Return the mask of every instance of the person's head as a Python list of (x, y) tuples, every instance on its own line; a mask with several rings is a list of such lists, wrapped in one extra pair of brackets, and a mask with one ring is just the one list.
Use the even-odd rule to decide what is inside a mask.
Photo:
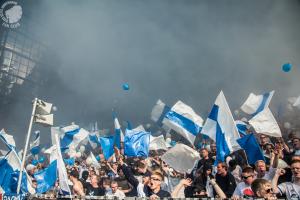
[(208, 164), (204, 164), (206, 165), (203, 165), (203, 171), (205, 176), (210, 176), (212, 173), (212, 166)]
[(268, 154), (272, 152), (274, 149), (274, 148), (273, 144), (269, 143), (268, 143), (264, 145), (264, 149), (266, 150), (266, 154), (267, 152)]
[(217, 165), (217, 173), (221, 175), (222, 176), (226, 176), (227, 174), (228, 167), (227, 167), (226, 163), (223, 162), (219, 162)]
[(202, 198), (207, 197), (206, 188), (204, 186), (200, 185), (196, 185), (194, 188), (193, 193), (193, 197), (196, 198)]
[(255, 179), (251, 185), (251, 188), (256, 198), (257, 197), (262, 198), (269, 199), (275, 196), (272, 189), (271, 182), (267, 180), (263, 179), (256, 179), (256, 181)]
[(263, 145), (267, 144), (269, 141), (269, 137), (265, 136), (267, 135), (261, 134), (260, 137), (260, 144)]
[(147, 167), (145, 163), (141, 161), (140, 160), (137, 164), (137, 169), (138, 173), (143, 174), (145, 174), (147, 170)]
[(300, 138), (296, 137), (292, 139), (292, 143), (294, 150), (300, 150)]
[(118, 182), (114, 181), (112, 181), (110, 185), (111, 187), (112, 193), (115, 193), (118, 189)]
[(69, 175), (70, 175), (70, 179), (72, 182), (76, 180), (78, 180), (79, 176), (79, 174), (77, 170), (72, 170)]
[(293, 174), (294, 179), (296, 179), (300, 180), (300, 160), (295, 160), (291, 162), (291, 170)]
[(255, 166), (255, 170), (260, 174), (262, 174), (266, 172), (266, 165), (264, 161), (262, 160), (258, 160), (257, 162), (256, 160)]
[(253, 184), (252, 183), (255, 179), (254, 173), (254, 169), (251, 167), (245, 167), (242, 171), (241, 178), (242, 176), (242, 180), (245, 181), (243, 182), (249, 185)]
[(228, 164), (229, 164), (230, 170), (234, 170), (236, 168), (237, 164), (238, 164), (236, 160), (232, 159), (233, 160), (230, 160)]
[(297, 160), (299, 160), (300, 162), (300, 155), (295, 155), (293, 156), (292, 157), (292, 161)]
[(116, 172), (118, 169), (118, 165), (115, 161), (113, 164), (112, 162), (112, 167)]
[(98, 185), (98, 184), (100, 180), (98, 176), (94, 174), (95, 175), (91, 175), (90, 178), (90, 183), (93, 185)]
[(154, 171), (151, 175), (150, 180), (150, 188), (151, 190), (155, 190), (160, 189), (162, 181), (163, 181), (163, 177), (162, 173), (158, 171)]
[(82, 178), (85, 182), (86, 181), (89, 175), (89, 172), (86, 170), (82, 172)]
[(207, 158), (208, 156), (208, 150), (206, 148), (202, 148), (200, 151), (200, 154), (201, 158)]
[(216, 144), (214, 143), (213, 142), (210, 146), (210, 148), (212, 153), (216, 153), (217, 149), (216, 148)]
[(110, 179), (106, 178), (104, 178), (102, 183), (103, 189), (104, 187), (107, 192), (110, 188), (111, 183)]
[(33, 175), (36, 171), (37, 170), (36, 166), (32, 165), (34, 164), (29, 164), (26, 166), (26, 170), (29, 175)]

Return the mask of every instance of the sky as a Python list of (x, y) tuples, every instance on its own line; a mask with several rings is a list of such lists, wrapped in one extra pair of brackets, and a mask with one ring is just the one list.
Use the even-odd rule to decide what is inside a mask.
[[(135, 125), (150, 123), (150, 112), (156, 101), (160, 99), (172, 107), (179, 99), (189, 105), (205, 120), (219, 92), (223, 90), (232, 111), (238, 109), (246, 99), (250, 92), (259, 94), (273, 90), (276, 90), (271, 105), (272, 111), (277, 112), (279, 105), (291, 96), (299, 96), (300, 54), (300, 0), (254, 0), (250, 1), (230, 0), (225, 1), (207, 0), (150, 0), (99, 0), (30, 0), (31, 19), (37, 22), (32, 28), (38, 38), (50, 47), (55, 53), (60, 64), (55, 69), (59, 75), (60, 81), (70, 91), (70, 95), (59, 88), (53, 93), (49, 92), (44, 98), (51, 101), (54, 95), (58, 96), (53, 103), (58, 107), (55, 115), (56, 125), (67, 124), (74, 121), (85, 126), (91, 122), (97, 121), (100, 128), (112, 128), (112, 108), (116, 111), (122, 123), (128, 120)], [(294, 66), (289, 73), (282, 72), (282, 65), (288, 62)], [(123, 83), (129, 83), (130, 91), (122, 90)]]

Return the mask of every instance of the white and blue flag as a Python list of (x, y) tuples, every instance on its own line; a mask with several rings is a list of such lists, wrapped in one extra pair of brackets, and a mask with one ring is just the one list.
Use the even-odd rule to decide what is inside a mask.
[(216, 142), (217, 150), (217, 155), (216, 162), (220, 161), (224, 162), (226, 156), (235, 151), (241, 149), (239, 145), (236, 140), (240, 137), (234, 120), (231, 112), (224, 95), (222, 91), (221, 91), (217, 98), (209, 115), (201, 131), (201, 133), (206, 135)]
[(30, 144), (30, 152), (35, 155), (35, 154), (39, 153), (40, 149), (40, 131), (35, 131), (34, 139)]
[(246, 122), (240, 120), (236, 120), (236, 122), (235, 120), (236, 126), (240, 135), (240, 137), (246, 136), (247, 134), (247, 132), (249, 125), (245, 123)]
[(3, 128), (0, 132), (0, 138), (5, 144), (9, 149), (14, 149), (16, 148), (15, 141), (12, 135), (7, 134)]
[(61, 148), (66, 148), (75, 149), (81, 141), (82, 141), (87, 137), (89, 136), (89, 132), (84, 129), (79, 127), (78, 125), (73, 124), (68, 126), (67, 126), (60, 129), (61, 134), (61, 138), (60, 142)]
[(115, 144), (120, 150), (121, 144), (121, 142), (124, 142), (124, 137), (123, 133), (121, 129), (121, 127), (117, 117), (115, 116), (114, 115), (114, 120), (115, 136), (114, 134), (115, 140)]
[(153, 108), (151, 114), (151, 119), (155, 122), (161, 127), (163, 126), (163, 122), (162, 124), (164, 118), (167, 112), (168, 113), (170, 111), (170, 107), (168, 106), (163, 102), (159, 99), (156, 103), (156, 104)]
[(163, 124), (167, 126), (181, 135), (185, 138), (193, 145), (196, 137), (200, 132), (203, 124), (203, 120), (200, 116), (195, 113), (193, 109), (189, 106), (180, 101), (178, 101), (170, 110), (170, 111), (166, 113), (164, 118), (163, 120)]
[(57, 179), (57, 160), (55, 160), (51, 162), (48, 167), (34, 174), (34, 177), (37, 182), (36, 193), (38, 194), (42, 194), (48, 191), (54, 187)]
[(95, 149), (100, 146), (100, 144), (98, 136), (98, 131), (94, 132), (93, 132), (89, 134), (89, 142), (92, 148)]
[[(17, 184), (19, 176), (21, 165), (21, 161), (18, 156), (14, 150), (11, 150), (4, 158), (0, 160), (0, 186), (5, 193), (10, 194), (14, 193), (15, 195), (17, 192)], [(35, 192), (34, 188), (32, 186), (31, 180), (29, 176), (27, 174), (25, 170), (23, 173), (21, 184), (21, 193), (27, 193), (34, 194)]]
[(256, 95), (252, 93), (250, 93), (247, 99), (241, 107), (241, 110), (250, 115), (254, 116), (268, 107), (273, 96), (274, 92), (275, 91), (270, 91), (272, 92), (265, 93), (261, 95)]

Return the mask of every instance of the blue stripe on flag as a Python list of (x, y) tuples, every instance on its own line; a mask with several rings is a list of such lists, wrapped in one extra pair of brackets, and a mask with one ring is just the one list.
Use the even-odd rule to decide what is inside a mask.
[(165, 115), (172, 109), (170, 107), (166, 106), (164, 106), (162, 113), (159, 118), (157, 122), (157, 123), (159, 126), (163, 126), (163, 123), (162, 122), (165, 117)]
[(176, 123), (182, 127), (195, 136), (201, 131), (201, 127), (200, 127), (192, 121), (190, 119), (186, 118), (183, 116), (173, 111), (170, 111), (164, 116), (171, 121), (175, 122)]
[(264, 110), (266, 103), (270, 95), (270, 93), (265, 93), (264, 95), (263, 93), (263, 98), (261, 103), (254, 114), (252, 115), (254, 116), (260, 112)]
[(72, 131), (66, 132), (64, 135), (64, 136), (60, 142), (61, 143), (61, 147), (67, 147), (72, 143), (74, 135), (76, 135), (79, 131), (80, 129), (79, 128)]

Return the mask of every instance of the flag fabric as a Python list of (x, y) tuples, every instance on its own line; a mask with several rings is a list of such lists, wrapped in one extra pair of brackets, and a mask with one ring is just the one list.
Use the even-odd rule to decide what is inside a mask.
[(247, 156), (248, 164), (256, 164), (254, 163), (258, 160), (265, 160), (263, 153), (253, 133), (249, 134), (247, 134), (247, 135), (237, 140), (237, 141), (242, 148), (244, 149)]
[(53, 187), (55, 186), (55, 184), (57, 177), (57, 160), (54, 160), (54, 161), (50, 163), (48, 167), (34, 174), (34, 178), (35, 178), (37, 182), (36, 193), (40, 194), (44, 193), (48, 191)]
[(153, 137), (151, 134), (150, 136), (150, 143), (149, 150), (160, 150), (158, 149), (168, 150), (168, 148), (166, 144), (166, 142), (163, 135), (157, 136), (159, 137)]
[(53, 124), (53, 114), (50, 113), (52, 108), (52, 104), (39, 99), (37, 99), (36, 106), (36, 108), (34, 118), (34, 122), (39, 123), (43, 125), (48, 125), (52, 126)]
[(253, 117), (253, 118), (249, 120), (249, 124), (251, 124), (254, 129), (257, 133), (261, 133), (274, 137), (282, 137), (281, 131), (272, 113), (268, 107), (261, 112)]
[(99, 139), (101, 144), (102, 150), (106, 161), (107, 160), (114, 154), (114, 136), (111, 136), (107, 137), (99, 137)]
[(244, 122), (240, 120), (236, 120), (235, 123), (237, 128), (241, 138), (242, 137), (246, 135), (247, 135), (248, 125)]
[(130, 157), (148, 157), (149, 153), (150, 133), (148, 132), (142, 131), (130, 130), (126, 129), (126, 131), (124, 141), (124, 154)]
[(293, 104), (294, 107), (296, 107), (300, 108), (300, 96), (298, 97), (297, 98)]
[(161, 159), (165, 162), (171, 167), (177, 171), (183, 173), (191, 173), (192, 170), (197, 162), (200, 158), (199, 153), (192, 148), (186, 145), (182, 144), (176, 144), (175, 146), (170, 149), (164, 154), (162, 155)]
[(40, 150), (40, 133), (41, 132), (37, 131), (35, 133), (34, 139), (30, 144), (30, 152), (35, 155), (36, 154), (38, 154)]
[(92, 166), (96, 167), (97, 168), (101, 168), (100, 164), (97, 160), (93, 153), (91, 151), (90, 156), (92, 162)]
[(121, 128), (120, 124), (117, 117), (115, 115), (114, 117), (114, 121), (115, 135), (114, 133), (115, 139), (115, 144), (120, 150), (121, 146), (121, 142), (124, 142), (124, 136), (122, 131)]
[(209, 115), (201, 131), (201, 133), (206, 135), (216, 142), (217, 150), (216, 162), (220, 161), (225, 162), (225, 157), (231, 153), (240, 149), (240, 147), (236, 141), (240, 137), (234, 120), (232, 114), (228, 105), (225, 97), (222, 91), (221, 91), (217, 98)]
[(14, 149), (16, 148), (15, 141), (12, 135), (7, 134), (3, 128), (0, 132), (0, 138), (5, 144), (9, 149)]
[(268, 107), (273, 96), (274, 92), (275, 91), (273, 91), (260, 95), (256, 95), (252, 93), (250, 93), (247, 99), (241, 107), (241, 108), (244, 112), (253, 116), (254, 116)]
[[(0, 160), (0, 185), (4, 192), (9, 194), (12, 193), (17, 193), (17, 184), (19, 176), (21, 165), (21, 161), (14, 150), (10, 150), (10, 151), (4, 158)], [(29, 176), (27, 174), (25, 170), (23, 173), (20, 192), (23, 193), (27, 193), (34, 194), (35, 192), (34, 188), (32, 186), (31, 180)]]
[(89, 132), (82, 128), (79, 128), (79, 126), (74, 124), (67, 126), (60, 129), (60, 130), (63, 134), (60, 144), (62, 148), (68, 147), (71, 149), (75, 149), (81, 141), (82, 141), (87, 137), (89, 136)]
[(61, 152), (61, 148), (59, 136), (57, 132), (51, 132), (51, 134), (55, 134), (51, 136), (54, 140), (53, 147), (50, 149), (52, 149), (52, 153), (50, 155), (50, 163), (55, 162), (53, 161), (57, 160), (57, 165), (58, 175), (59, 179), (60, 193), (64, 195), (71, 195), (71, 191), (68, 184), (68, 177), (66, 169), (62, 156)]
[(127, 122), (127, 129), (131, 130), (132, 128), (132, 126), (130, 122), (129, 121), (125, 121)]
[(170, 111), (170, 107), (168, 106), (163, 102), (159, 99), (156, 103), (156, 104), (153, 108), (151, 114), (151, 119), (155, 122), (161, 127), (163, 126), (163, 122), (162, 124), (164, 118), (166, 114), (166, 113)]
[(96, 132), (92, 132), (94, 133), (90, 133), (89, 136), (89, 142), (92, 148), (95, 149), (100, 145), (100, 143)]
[(163, 120), (163, 124), (167, 126), (181, 135), (185, 138), (193, 145), (194, 141), (196, 137), (200, 132), (203, 124), (203, 120), (200, 116), (196, 114), (192, 108), (180, 101), (178, 101), (171, 109), (170, 111), (166, 113), (165, 117)]
[(44, 115), (36, 114), (34, 120), (34, 122), (42, 124), (42, 125), (53, 126), (53, 121), (54, 115), (52, 114)]

